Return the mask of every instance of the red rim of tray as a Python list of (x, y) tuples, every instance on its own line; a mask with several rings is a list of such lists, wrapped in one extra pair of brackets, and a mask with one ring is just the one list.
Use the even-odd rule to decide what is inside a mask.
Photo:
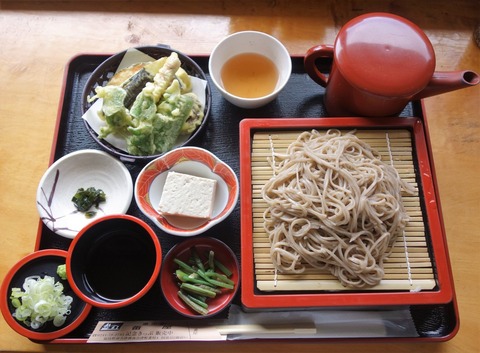
[[(453, 287), (445, 239), (441, 222), (441, 217), (436, 193), (423, 124), (419, 118), (364, 118), (342, 117), (340, 118), (250, 119), (244, 119), (240, 124), (240, 187), (242, 191), (241, 200), (241, 236), (242, 280), (241, 297), (242, 303), (246, 308), (257, 309), (280, 308), (330, 307), (378, 306), (399, 305), (437, 304), (450, 302), (453, 298)], [(271, 130), (313, 129), (314, 128), (352, 128), (375, 128), (408, 129), (412, 135), (413, 153), (418, 162), (418, 169), (417, 174), (420, 178), (422, 189), (421, 198), (425, 207), (424, 211), (428, 225), (432, 253), (431, 257), (435, 274), (436, 286), (433, 290), (416, 292), (412, 291), (393, 291), (315, 292), (283, 293), (261, 292), (256, 289), (256, 282), (254, 273), (253, 242), (252, 232), (253, 226), (252, 205), (251, 146), (254, 131)]]

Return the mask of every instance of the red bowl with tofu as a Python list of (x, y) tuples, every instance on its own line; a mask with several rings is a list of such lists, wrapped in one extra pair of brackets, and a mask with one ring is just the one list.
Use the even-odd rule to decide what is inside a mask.
[[(135, 200), (140, 210), (162, 230), (173, 235), (188, 237), (200, 234), (222, 221), (230, 215), (237, 203), (239, 195), (239, 186), (238, 179), (231, 167), (207, 150), (197, 147), (182, 147), (171, 151), (152, 161), (143, 168), (137, 178), (134, 190)], [(186, 184), (190, 184), (187, 191)]]

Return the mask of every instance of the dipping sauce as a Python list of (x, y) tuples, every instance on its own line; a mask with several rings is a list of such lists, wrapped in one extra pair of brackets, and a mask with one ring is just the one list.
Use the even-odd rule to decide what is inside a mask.
[(278, 78), (278, 71), (273, 61), (263, 55), (255, 53), (242, 53), (230, 58), (224, 65), (221, 70), (221, 76), (225, 90), (234, 95), (245, 98), (257, 98), (265, 96), (273, 92), (277, 84)]
[(150, 239), (142, 234), (132, 234), (131, 231), (113, 231), (102, 236), (91, 246), (88, 254), (84, 277), (84, 280), (95, 294), (103, 298), (107, 298), (111, 300), (120, 300), (128, 298), (134, 295), (141, 290), (148, 282), (153, 272), (155, 264), (155, 254), (154, 247)]

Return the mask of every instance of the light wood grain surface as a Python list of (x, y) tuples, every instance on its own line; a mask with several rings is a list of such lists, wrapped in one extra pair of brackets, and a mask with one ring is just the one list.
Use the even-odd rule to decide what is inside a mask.
[[(231, 33), (242, 30), (259, 30), (272, 34), (284, 43), (291, 54), (304, 54), (308, 48), (321, 43), (332, 44), (340, 27), (353, 16), (372, 11), (386, 11), (406, 17), (419, 25), (431, 39), (437, 56), (437, 70), (451, 70), (470, 69), (480, 73), (480, 50), (473, 40), (474, 29), (480, 24), (480, 5), (478, 0), (394, 1), (294, 1), (282, 0), (272, 1), (218, 0), (190, 1), (12, 1), (0, 1), (0, 280), (20, 258), (33, 251), (38, 225), (35, 197), (38, 181), (48, 166), (65, 66), (70, 58), (80, 53), (114, 53), (131, 46), (164, 43), (189, 54), (208, 54), (219, 40)], [(460, 314), (460, 330), (454, 338), (444, 343), (381, 343), (377, 342), (343, 343), (289, 341), (284, 342), (196, 343), (166, 343), (131, 345), (43, 345), (32, 342), (16, 333), (0, 317), (0, 351), (121, 352), (145, 352), (150, 351), (195, 352), (314, 352), (433, 352), (440, 353), (475, 352), (479, 345), (479, 276), (480, 184), (478, 180), (480, 172), (480, 87), (475, 87), (425, 99), (425, 104), (449, 250)]]

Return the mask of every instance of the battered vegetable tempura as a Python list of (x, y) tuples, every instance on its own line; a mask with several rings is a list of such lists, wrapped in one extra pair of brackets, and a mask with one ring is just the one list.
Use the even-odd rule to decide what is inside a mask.
[(139, 69), (137, 64), (134, 73), (120, 84), (117, 83), (95, 88), (96, 95), (89, 100), (92, 101), (98, 98), (103, 98), (103, 104), (99, 116), (107, 124), (101, 129), (99, 137), (104, 138), (111, 134), (126, 138), (128, 152), (133, 155), (149, 155), (165, 152), (173, 148), (178, 137), (182, 134), (191, 134), (201, 123), (204, 117), (203, 108), (197, 96), (191, 92), (192, 84), (189, 75), (182, 69), (177, 53), (173, 52), (169, 57), (164, 57)]

